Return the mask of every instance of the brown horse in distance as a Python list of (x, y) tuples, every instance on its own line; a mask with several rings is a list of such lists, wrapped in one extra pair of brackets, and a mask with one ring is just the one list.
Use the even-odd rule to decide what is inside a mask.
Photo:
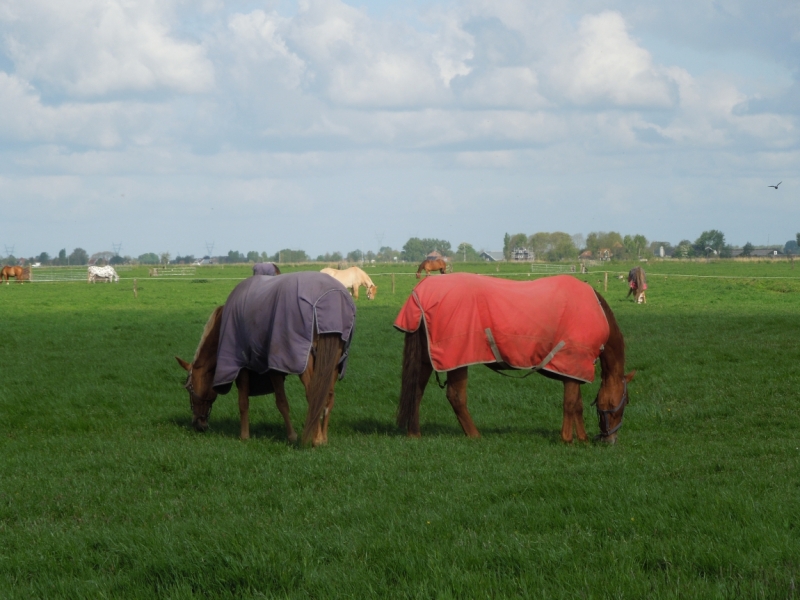
[[(593, 290), (608, 324), (609, 337), (601, 347), (599, 357), (601, 369), (601, 384), (594, 402), (597, 408), (600, 432), (596, 438), (611, 444), (616, 442), (617, 432), (621, 426), (625, 406), (628, 402), (628, 383), (634, 378), (635, 371), (625, 374), (625, 346), (622, 333), (608, 304), (600, 294)], [(426, 386), (434, 368), (429, 347), (426, 320), (433, 318), (427, 312), (416, 331), (405, 333), (400, 400), (396, 423), (412, 437), (420, 437), (419, 408)], [(584, 424), (581, 386), (584, 381), (544, 369), (534, 368), (542, 375), (562, 382), (564, 387), (561, 437), (564, 442), (572, 442), (574, 428), (580, 441), (588, 440)], [(467, 408), (467, 392), (468, 366), (462, 366), (446, 372), (446, 395), (465, 434), (476, 439), (480, 435)], [(501, 362), (482, 362), (494, 370), (512, 368)], [(526, 318), (521, 312), (520, 319)]]
[[(305, 388), (309, 407), (301, 442), (316, 446), (327, 442), (327, 431), (330, 414), (334, 401), (334, 387), (337, 377), (337, 366), (342, 355), (344, 344), (339, 334), (315, 334), (313, 347), (306, 369), (299, 377)], [(220, 328), (223, 306), (215, 309), (205, 327), (195, 357), (191, 363), (176, 357), (177, 362), (188, 372), (185, 388), (189, 391), (191, 408), (193, 413), (192, 425), (199, 431), (207, 430), (211, 408), (218, 394), (212, 387), (217, 363), (217, 351), (220, 339)], [(272, 370), (269, 375), (274, 390), (276, 405), (284, 420), (289, 442), (296, 442), (298, 437), (291, 424), (288, 400), (285, 391), (286, 374)], [(249, 383), (251, 372), (242, 368), (236, 381), (240, 414), (240, 439), (250, 439), (249, 421)]]
[(14, 277), (18, 283), (30, 280), (30, 269), (17, 266), (4, 266), (0, 274), (0, 278), (8, 284), (9, 282), (9, 277)]
[(442, 259), (426, 259), (420, 264), (416, 274), (417, 279), (421, 279), (421, 272), (424, 270), (427, 277), (432, 271), (438, 270), (441, 274), (445, 274), (447, 272), (452, 272), (452, 265)]

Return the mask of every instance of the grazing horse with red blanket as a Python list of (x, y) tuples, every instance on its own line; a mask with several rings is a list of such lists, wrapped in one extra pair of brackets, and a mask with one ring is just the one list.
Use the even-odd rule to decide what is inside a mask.
[(9, 277), (13, 277), (20, 283), (26, 280), (30, 280), (30, 272), (29, 268), (25, 268), (18, 266), (4, 266), (0, 272), (0, 278), (8, 284), (9, 282)]
[(562, 441), (572, 442), (574, 427), (579, 440), (586, 441), (580, 385), (594, 380), (595, 362), (599, 357), (601, 368), (601, 385), (595, 400), (600, 426), (599, 438), (610, 443), (615, 442), (628, 398), (628, 385), (636, 372), (624, 373), (625, 351), (623, 336), (607, 303), (592, 287), (570, 276), (559, 276), (519, 282), (460, 272), (445, 278), (427, 278), (417, 285), (399, 313), (393, 326), (406, 333), (403, 362), (401, 391), (397, 422), (411, 436), (419, 436), (419, 405), (432, 371), (447, 372), (446, 395), (466, 435), (472, 437), (480, 436), (467, 409), (467, 378), (469, 365), (484, 364), (495, 370), (517, 369), (538, 372), (564, 384)]
[(188, 391), (193, 414), (192, 425), (199, 431), (206, 431), (212, 406), (218, 394), (228, 394), (234, 381), (237, 385), (242, 439), (249, 439), (249, 397), (274, 393), (277, 406), (284, 419), (289, 441), (296, 441), (297, 435), (292, 427), (284, 385), (286, 374), (298, 374), (305, 388), (309, 408), (301, 442), (316, 446), (327, 442), (328, 423), (334, 402), (334, 388), (336, 381), (344, 376), (353, 331), (356, 307), (347, 290), (336, 280), (324, 274), (313, 272), (299, 272), (277, 277), (255, 276), (242, 281), (231, 293), (224, 306), (217, 307), (207, 322), (193, 361), (189, 363), (177, 357), (177, 361), (188, 373), (185, 387)]
[(629, 271), (628, 277), (629, 291), (626, 298), (633, 293), (635, 301), (639, 304), (644, 303), (646, 304), (646, 295), (647, 285), (644, 270), (640, 267), (635, 267)]
[(417, 280), (421, 278), (421, 273), (424, 269), (427, 278), (431, 271), (435, 271), (438, 270), (441, 274), (445, 274), (447, 272), (452, 272), (452, 265), (444, 260), (442, 259), (425, 259), (419, 266), (416, 276)]

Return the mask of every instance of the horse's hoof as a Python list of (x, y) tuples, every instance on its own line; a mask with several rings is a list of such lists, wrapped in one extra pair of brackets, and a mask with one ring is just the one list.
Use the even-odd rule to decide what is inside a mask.
[(296, 433), (294, 433), (288, 436), (288, 441), (291, 443), (296, 443), (298, 439), (298, 437)]

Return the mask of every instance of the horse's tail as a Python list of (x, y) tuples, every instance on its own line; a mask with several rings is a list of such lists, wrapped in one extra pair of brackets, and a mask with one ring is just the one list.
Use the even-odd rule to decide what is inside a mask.
[(406, 431), (414, 419), (415, 413), (418, 409), (416, 398), (421, 376), (422, 355), (425, 349), (426, 331), (424, 322), (422, 322), (416, 332), (406, 333), (404, 347), (400, 398), (397, 416), (397, 425)]
[(343, 343), (338, 333), (318, 335), (314, 363), (314, 370), (306, 393), (308, 404), (308, 411), (302, 437), (302, 444), (307, 445), (312, 443), (327, 403), (328, 393), (343, 350)]

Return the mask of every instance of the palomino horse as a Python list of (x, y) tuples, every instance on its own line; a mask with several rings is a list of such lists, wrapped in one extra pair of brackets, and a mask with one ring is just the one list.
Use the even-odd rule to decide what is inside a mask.
[(431, 271), (439, 270), (441, 274), (445, 274), (447, 272), (452, 272), (452, 265), (444, 260), (442, 259), (426, 259), (420, 264), (415, 278), (420, 279), (421, 275), (419, 274), (424, 270), (427, 278)]
[(327, 442), (327, 429), (334, 402), (334, 387), (337, 379), (344, 376), (355, 319), (355, 304), (343, 286), (332, 278), (316, 272), (299, 272), (277, 277), (250, 277), (236, 286), (224, 305), (214, 310), (205, 327), (193, 361), (189, 363), (177, 357), (178, 363), (188, 372), (185, 387), (188, 391), (193, 415), (192, 424), (199, 431), (206, 431), (212, 406), (218, 394), (228, 394), (235, 380), (238, 391), (241, 439), (249, 439), (249, 397), (274, 393), (277, 407), (284, 419), (288, 438), (292, 443), (298, 439), (292, 426), (284, 385), (286, 374), (298, 374), (305, 388), (308, 407), (302, 442), (316, 446)]
[(403, 362), (401, 391), (397, 422), (412, 437), (420, 436), (419, 405), (433, 370), (447, 372), (446, 395), (465, 434), (470, 437), (480, 437), (467, 408), (468, 365), (485, 364), (494, 370), (523, 369), (560, 381), (564, 384), (562, 441), (572, 442), (574, 427), (579, 440), (586, 441), (580, 385), (594, 380), (594, 363), (599, 356), (601, 368), (601, 384), (596, 399), (600, 430), (598, 438), (610, 443), (615, 443), (628, 399), (628, 384), (636, 373), (624, 373), (625, 351), (623, 336), (606, 301), (588, 285), (567, 275), (520, 282), (462, 273), (445, 278), (427, 278), (416, 286), (393, 325), (406, 333)]
[(377, 286), (374, 285), (371, 279), (361, 268), (355, 266), (342, 270), (338, 270), (330, 268), (324, 268), (320, 272), (331, 276), (338, 280), (346, 288), (352, 291), (353, 297), (357, 300), (360, 286), (364, 286), (367, 291), (367, 297), (370, 301), (375, 298), (377, 291)]
[(635, 301), (639, 304), (644, 303), (646, 304), (646, 293), (647, 287), (644, 270), (638, 266), (629, 271), (628, 277), (629, 289), (626, 298), (633, 293)]
[(14, 277), (18, 283), (28, 280), (30, 280), (30, 269), (17, 266), (4, 266), (0, 272), (0, 279), (4, 280), (9, 285), (9, 277)]

